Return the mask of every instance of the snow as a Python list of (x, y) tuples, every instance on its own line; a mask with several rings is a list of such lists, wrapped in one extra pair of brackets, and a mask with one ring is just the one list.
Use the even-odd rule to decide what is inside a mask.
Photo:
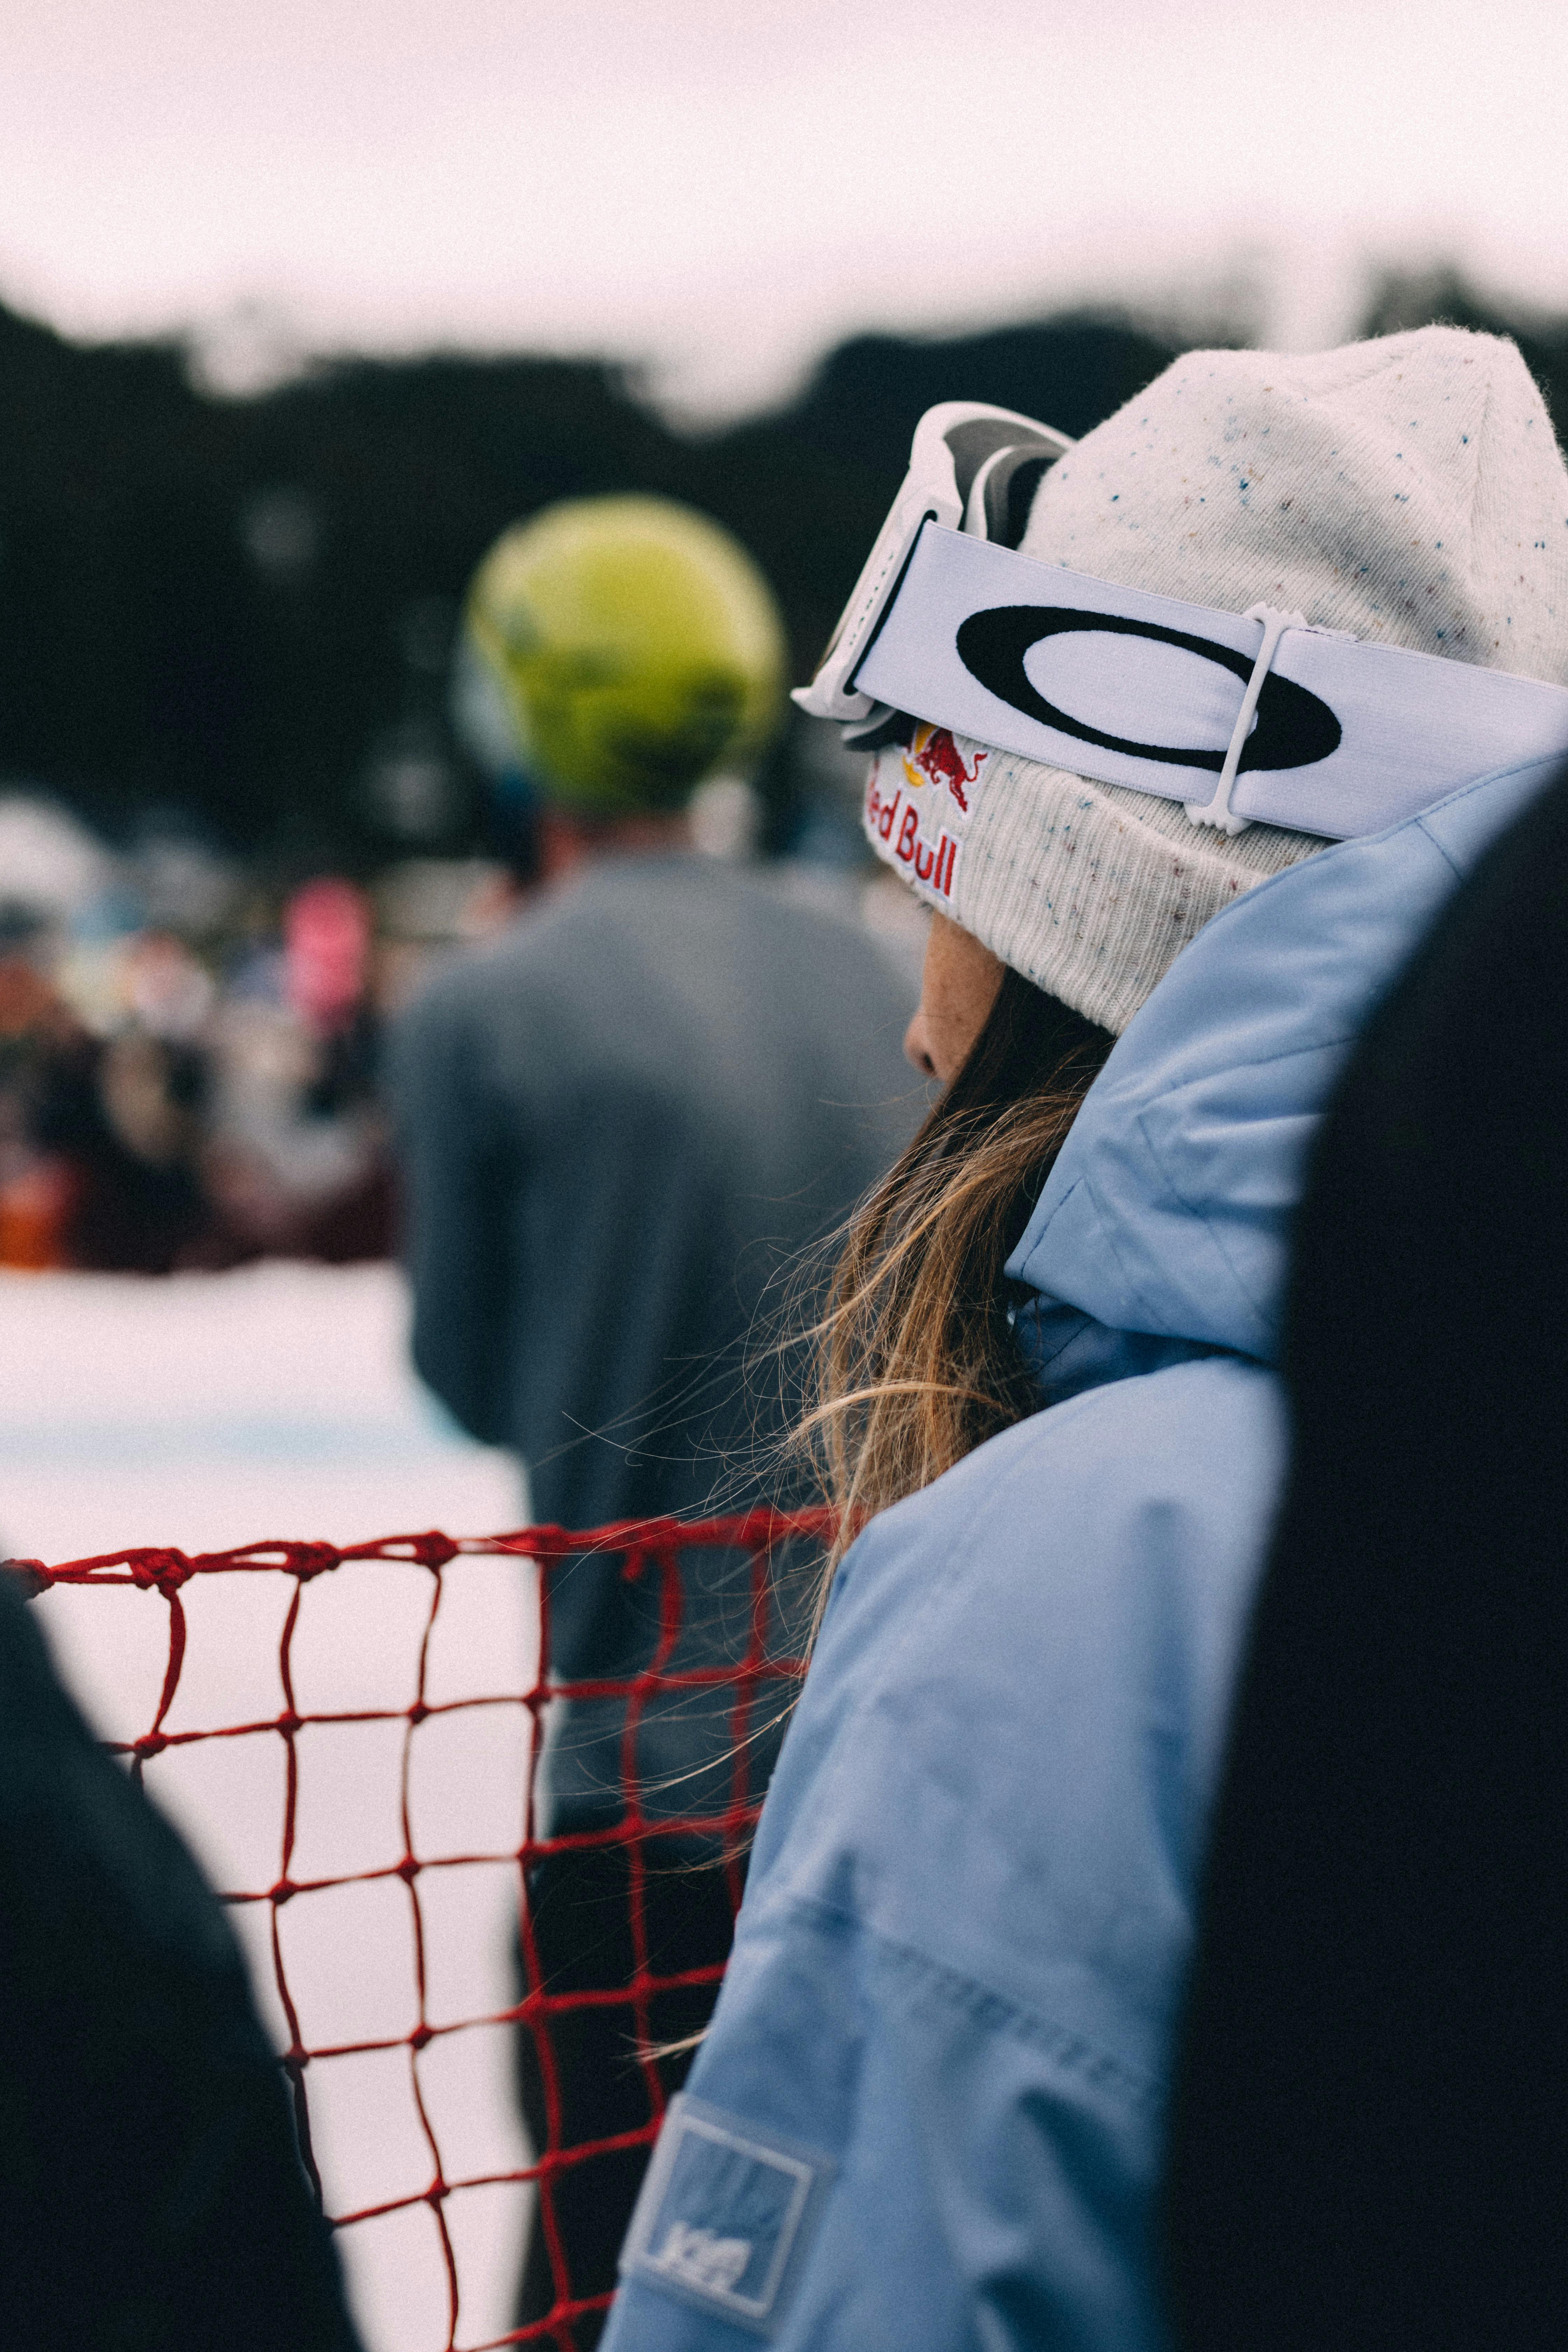
[[(229, 1273), (155, 1279), (68, 1274), (0, 1276), (0, 1549), (52, 1561), (152, 1543), (205, 1551), (284, 1536), (347, 1542), (438, 1526), (452, 1534), (494, 1533), (527, 1522), (517, 1465), (464, 1438), (407, 1368), (407, 1297), (395, 1269), (269, 1264)], [(307, 2045), (407, 2032), (415, 2020), (411, 1905), (401, 1880), (298, 1896), (277, 1916)], [(426, 1570), (360, 1562), (306, 1585), (293, 1652), (300, 1711), (409, 1705), (431, 1591)], [(148, 1764), (145, 1785), (182, 1827), (216, 1884), (229, 1890), (264, 1890), (279, 1871), (284, 1743), (271, 1731), (168, 1751)], [(520, 1840), (527, 1717), (507, 1706), (430, 1719), (415, 1733), (410, 1796), (415, 1850), (422, 1856), (513, 1850)], [(412, 2097), (405, 2052), (316, 2062), (308, 2074), (313, 2136), (330, 2210), (347, 2211), (426, 2187), (432, 2164)], [(300, 1734), (296, 1880), (373, 1868), (399, 1858), (398, 1775), (402, 1724), (311, 1726)], [(277, 1649), (292, 1581), (262, 1573), (199, 1579), (184, 1591), (190, 1642), (169, 1729), (202, 1728), (276, 1716), (281, 1706)], [(51, 1591), (36, 1603), (62, 1670), (103, 1737), (133, 1737), (152, 1721), (166, 1654), (167, 1609), (158, 1594), (117, 1589)], [(489, 2014), (510, 2002), (516, 1869), (503, 1863), (426, 1871), (419, 1879), (431, 2021)], [(523, 1690), (533, 1680), (533, 1600), (525, 1565), (479, 1557), (448, 1568), (428, 1661), (430, 1699)], [(368, 2352), (437, 2352), (447, 2341), (447, 2284), (433, 2215), (424, 2205), (340, 2232), (339, 2243)], [(512, 2168), (529, 2161), (510, 2095), (509, 2033), (483, 2026), (433, 2042), (419, 2058), (420, 2083), (449, 2178)], [(458, 2345), (483, 2344), (510, 2326), (528, 2192), (506, 2188), (459, 2192), (446, 2203), (462, 2288)], [(286, 2039), (272, 1978), (267, 1904), (232, 1908), (271, 2031)]]

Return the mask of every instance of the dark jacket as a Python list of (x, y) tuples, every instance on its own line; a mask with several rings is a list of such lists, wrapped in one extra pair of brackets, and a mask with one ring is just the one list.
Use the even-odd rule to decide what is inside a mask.
[[(900, 1057), (912, 992), (859, 925), (792, 900), (772, 883), (689, 856), (605, 860), (517, 923), (500, 942), (444, 970), (404, 1017), (390, 1048), (389, 1077), (406, 1191), (406, 1252), (415, 1294), (414, 1360), (424, 1377), (474, 1435), (514, 1448), (528, 1463), (534, 1519), (581, 1528), (629, 1517), (739, 1508), (776, 1496), (775, 1443), (790, 1412), (798, 1360), (769, 1351), (790, 1307), (788, 1267), (834, 1227), (889, 1163), (924, 1111), (924, 1095)], [(558, 1580), (552, 1618), (552, 1665), (564, 1676), (630, 1672), (649, 1654), (658, 1596), (626, 1585), (616, 1561), (583, 1563)], [(744, 1646), (744, 1587), (722, 1556), (690, 1601), (680, 1664), (710, 1663)], [(728, 1744), (721, 1716), (687, 1709), (684, 1731), (665, 1714), (644, 1739), (644, 1775), (656, 1780)], [(579, 1777), (582, 1797), (614, 1781), (613, 1746)]]
[(355, 2352), (332, 2250), (299, 2161), (283, 2077), (256, 2015), (239, 1951), (220, 1907), (179, 1839), (125, 1772), (100, 1748), (57, 1679), (16, 1578), (0, 1572), (0, 2341), (13, 2352), (188, 2352), (222, 2345), (229, 2352)]
[(1294, 1440), (1289, 1486), (1252, 1627), (1215, 1827), (1174, 2112), (1166, 2215), (1178, 2338), (1189, 2352), (1530, 2352), (1564, 2341), (1568, 2183), (1568, 778), (1521, 817), (1458, 895), (1367, 1032), (1328, 1119), (1300, 1222), (1283, 1356)]

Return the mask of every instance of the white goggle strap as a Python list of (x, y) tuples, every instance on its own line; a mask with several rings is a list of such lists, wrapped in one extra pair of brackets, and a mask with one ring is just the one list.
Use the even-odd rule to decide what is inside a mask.
[(920, 520), (875, 614), (875, 626), (859, 629), (835, 688), (836, 714), (852, 699), (857, 718), (875, 705), (1068, 772), (1184, 803), (1192, 820), (1233, 833), (1256, 821), (1336, 839), (1370, 835), (1424, 810), (1470, 780), (1568, 751), (1568, 689), (1496, 670), (1350, 637), (1259, 605), (1245, 616), (1117, 585), (1038, 561), (932, 520)]

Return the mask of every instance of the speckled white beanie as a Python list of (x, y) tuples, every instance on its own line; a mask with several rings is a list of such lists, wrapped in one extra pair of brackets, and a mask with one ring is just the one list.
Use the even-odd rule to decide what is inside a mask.
[[(1309, 623), (1416, 651), (1568, 686), (1568, 475), (1540, 394), (1510, 341), (1447, 328), (1431, 328), (1310, 356), (1226, 351), (1189, 353), (1067, 454), (1043, 477), (1019, 549), (1023, 554), (1115, 583), (1240, 614), (1258, 603), (1301, 611)], [(944, 911), (1033, 982), (1102, 1026), (1120, 1034), (1188, 940), (1244, 888), (1327, 845), (1319, 837), (1257, 823), (1233, 838), (1194, 827), (1181, 805), (927, 728), (876, 754), (868, 791), (868, 833), (883, 856), (876, 816), (893, 789), (946, 782), (963, 852)]]

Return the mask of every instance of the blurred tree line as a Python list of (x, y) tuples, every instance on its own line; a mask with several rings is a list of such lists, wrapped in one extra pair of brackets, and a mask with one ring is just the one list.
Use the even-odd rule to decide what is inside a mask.
[[(693, 501), (736, 530), (771, 576), (784, 608), (797, 677), (808, 674), (901, 476), (911, 430), (925, 406), (950, 396), (990, 399), (1081, 434), (1149, 382), (1176, 352), (1175, 341), (1118, 319), (1075, 315), (947, 341), (863, 336), (836, 349), (790, 405), (705, 435), (680, 434), (661, 421), (626, 373), (585, 362), (445, 355), (332, 364), (251, 399), (212, 398), (193, 384), (188, 353), (174, 342), (81, 346), (0, 307), (0, 774), (52, 785), (113, 830), (148, 808), (184, 808), (231, 845), (289, 861), (371, 861), (395, 845), (463, 849), (474, 841), (478, 798), (448, 723), (447, 678), (459, 600), (473, 565), (500, 528), (561, 496), (642, 487)], [(1500, 318), (1457, 280), (1387, 283), (1363, 324), (1376, 332), (1438, 318), (1514, 332), (1563, 432), (1568, 425), (1568, 322)]]

